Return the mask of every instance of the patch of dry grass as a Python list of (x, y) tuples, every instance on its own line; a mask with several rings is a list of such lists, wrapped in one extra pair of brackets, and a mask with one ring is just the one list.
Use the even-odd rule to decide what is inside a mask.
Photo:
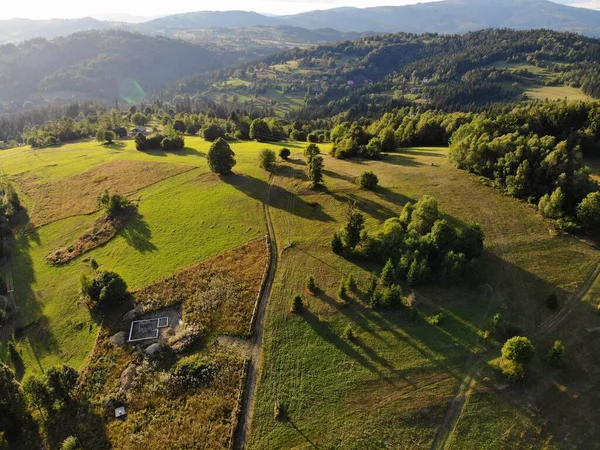
[(40, 183), (36, 177), (30, 174), (25, 174), (14, 176), (15, 181), (30, 202), (29, 212), (32, 223), (37, 227), (61, 219), (82, 214), (89, 214), (98, 210), (97, 203), (97, 197), (106, 189), (123, 195), (132, 193), (167, 178), (190, 170), (189, 166), (153, 162), (131, 161), (113, 161), (94, 168), (82, 173), (68, 177)]
[[(229, 447), (230, 435), (244, 363), (238, 351), (211, 344), (219, 333), (246, 334), (256, 299), (262, 283), (264, 268), (268, 257), (265, 241), (260, 239), (183, 270), (175, 275), (134, 292), (133, 297), (147, 312), (176, 304), (182, 304), (189, 320), (196, 312), (207, 313), (202, 324), (207, 330), (211, 340), (205, 342), (202, 348), (186, 352), (184, 357), (200, 358), (212, 368), (212, 375), (204, 385), (173, 390), (169, 382), (181, 357), (173, 355), (156, 363), (143, 358), (132, 346), (114, 347), (109, 340), (112, 333), (125, 330), (129, 324), (121, 321), (122, 311), (115, 313), (115, 319), (106, 321), (82, 377), (79, 393), (80, 399), (91, 401), (97, 414), (90, 424), (83, 421), (78, 426), (78, 437), (85, 448), (103, 448), (104, 444), (116, 449), (133, 449), (198, 448), (225, 449)], [(229, 296), (213, 308), (205, 303), (215, 286), (211, 280), (231, 284)], [(112, 418), (114, 404), (126, 405), (127, 415), (123, 421)], [(129, 388), (123, 390), (125, 370), (134, 371)], [(104, 419), (103, 434), (99, 438), (97, 418), (100, 414)]]

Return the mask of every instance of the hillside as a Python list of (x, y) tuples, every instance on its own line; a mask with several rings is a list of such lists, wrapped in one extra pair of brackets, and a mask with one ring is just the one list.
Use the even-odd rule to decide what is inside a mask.
[(590, 36), (600, 36), (600, 11), (563, 5), (547, 0), (447, 0), (413, 5), (360, 8), (346, 7), (312, 11), (288, 16), (269, 16), (247, 11), (201, 11), (167, 16), (140, 23), (127, 23), (112, 21), (101, 21), (91, 18), (69, 20), (57, 19), (38, 21), (20, 19), (0, 20), (0, 43), (17, 43), (36, 37), (52, 38), (80, 31), (118, 28), (153, 35), (159, 34), (171, 37), (207, 29), (263, 27), (300, 27), (312, 30), (334, 28), (342, 32), (376, 33), (387, 32), (414, 32), (461, 33), (488, 28), (534, 29), (541, 28), (574, 32)]
[(524, 31), (502, 30), (486, 30), (462, 35), (445, 35), (441, 36), (404, 34), (385, 35), (326, 45), (304, 50), (296, 49), (265, 58), (260, 62), (204, 77), (195, 77), (177, 84), (177, 93), (198, 94), (245, 107), (272, 107), (282, 115), (289, 113), (315, 118), (349, 112), (348, 118), (380, 113), (394, 106), (417, 105), (447, 109), (476, 109), (491, 104), (533, 99), (557, 99), (568, 98), (576, 100), (600, 98), (600, 41), (573, 34), (542, 30)]
[(117, 97), (140, 102), (146, 93), (183, 77), (224, 66), (238, 61), (238, 55), (226, 53), (218, 54), (201, 46), (162, 37), (151, 37), (140, 34), (114, 30), (75, 33), (65, 38), (57, 38), (53, 40), (38, 39), (27, 41), (17, 46), (9, 44), (0, 47), (0, 95), (6, 107), (20, 108), (27, 99), (35, 102), (77, 98), (95, 98), (113, 101)]

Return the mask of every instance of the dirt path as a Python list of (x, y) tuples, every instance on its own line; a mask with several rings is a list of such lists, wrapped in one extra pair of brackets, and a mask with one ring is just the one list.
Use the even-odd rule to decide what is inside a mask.
[(269, 238), (270, 250), (270, 267), (261, 298), (260, 298), (255, 322), (249, 363), (242, 404), (241, 412), (233, 448), (238, 449), (245, 449), (252, 420), (259, 366), (262, 353), (262, 342), (264, 322), (266, 308), (271, 292), (273, 283), (277, 268), (278, 256), (278, 249), (269, 209), (269, 203), (274, 176), (272, 174), (269, 179), (269, 185), (263, 205)]
[(591, 268), (583, 282), (576, 291), (571, 294), (565, 303), (556, 314), (545, 321), (538, 327), (534, 334), (536, 336), (543, 336), (556, 330), (556, 329), (568, 316), (579, 303), (586, 298), (587, 295), (592, 288), (596, 280), (600, 275), (600, 260), (595, 262), (594, 266)]

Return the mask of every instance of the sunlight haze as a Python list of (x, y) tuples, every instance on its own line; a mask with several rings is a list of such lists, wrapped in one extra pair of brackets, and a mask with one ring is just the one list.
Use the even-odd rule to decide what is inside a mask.
[[(327, 9), (348, 6), (354, 7), (395, 6), (429, 2), (433, 0), (418, 1), (414, 0), (361, 0), (299, 1), (289, 0), (285, 1), (265, 0), (250, 3), (245, 1), (235, 0), (224, 0), (203, 8), (202, 3), (189, 0), (183, 0), (174, 4), (134, 0), (127, 2), (116, 0), (108, 0), (101, 2), (73, 2), (69, 0), (58, 0), (54, 2), (48, 2), (44, 0), (12, 2), (5, 4), (0, 12), (0, 19), (21, 18), (37, 19), (95, 17), (102, 20), (116, 20), (136, 22), (146, 18), (153, 18), (159, 16), (202, 10), (250, 10), (262, 13), (284, 15), (319, 9)], [(561, 0), (555, 2), (573, 6), (600, 9), (600, 0)]]

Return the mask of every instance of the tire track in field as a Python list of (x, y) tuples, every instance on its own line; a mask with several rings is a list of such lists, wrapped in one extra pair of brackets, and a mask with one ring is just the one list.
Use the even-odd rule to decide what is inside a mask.
[(583, 301), (600, 275), (600, 260), (597, 260), (594, 264), (577, 290), (570, 295), (565, 305), (553, 316), (549, 318), (540, 325), (535, 332), (534, 335), (540, 337), (548, 334), (556, 330), (557, 327), (565, 320), (581, 301)]
[(270, 213), (271, 188), (274, 181), (274, 176), (272, 173), (269, 178), (267, 192), (266, 190), (263, 206), (269, 239), (270, 251), (270, 265), (262, 294), (259, 300), (254, 326), (250, 356), (242, 401), (240, 417), (233, 445), (234, 449), (245, 449), (253, 415), (260, 360), (262, 355), (262, 343), (265, 313), (268, 301), (271, 294), (273, 283), (277, 269), (278, 257), (278, 247)]

